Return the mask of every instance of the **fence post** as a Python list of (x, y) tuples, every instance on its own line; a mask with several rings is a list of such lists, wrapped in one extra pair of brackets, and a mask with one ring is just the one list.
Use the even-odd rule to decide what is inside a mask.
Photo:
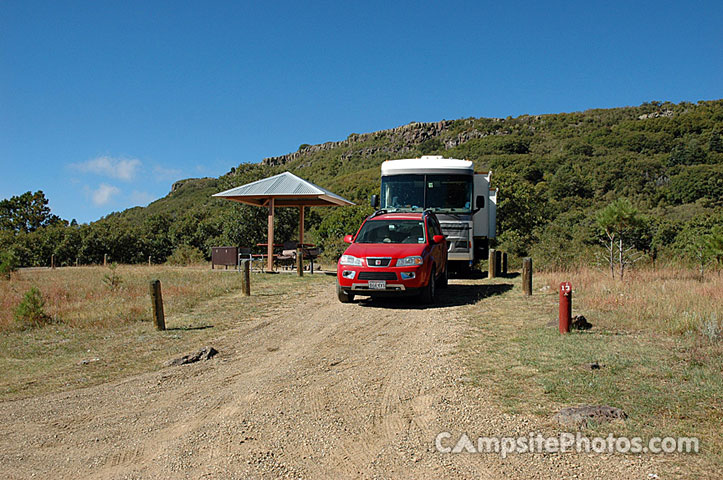
[(251, 292), (250, 291), (250, 259), (245, 259), (241, 261), (242, 279), (241, 277), (242, 283), (242, 294), (245, 296), (250, 296)]
[(507, 275), (508, 271), (508, 255), (505, 251), (502, 254), (502, 268), (501, 266), (502, 275)]
[(154, 323), (157, 330), (165, 330), (165, 322), (160, 280), (157, 279), (150, 282), (150, 293), (152, 305)]
[(524, 295), (532, 295), (532, 257), (526, 257), (523, 259), (522, 278), (522, 287)]
[(495, 276), (498, 277), (501, 275), (502, 253), (502, 252), (496, 249), (495, 254)]
[(103, 267), (107, 266), (107, 254), (104, 254)]
[(296, 251), (296, 266), (298, 274), (299, 277), (303, 276), (303, 249), (299, 247)]
[(79, 265), (79, 260), (76, 256), (75, 262), (75, 266), (78, 267)]
[(491, 279), (496, 277), (498, 271), (497, 262), (497, 253), (495, 249), (489, 249), (488, 260), (488, 278)]
[(150, 268), (151, 264), (151, 258), (152, 258), (149, 254), (148, 261), (148, 265)]
[(55, 269), (55, 256), (53, 253), (51, 256), (51, 269)]

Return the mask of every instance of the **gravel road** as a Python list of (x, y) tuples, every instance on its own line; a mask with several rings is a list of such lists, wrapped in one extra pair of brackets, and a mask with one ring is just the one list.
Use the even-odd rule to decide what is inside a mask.
[(481, 389), (465, 381), (463, 362), (455, 351), (467, 329), (464, 317), (496, 297), (485, 297), (483, 280), (453, 280), (444, 300), (432, 309), (398, 301), (338, 303), (331, 282), (312, 296), (284, 305), (264, 319), (244, 320), (242, 297), (234, 295), (222, 299), (229, 305), (229, 314), (239, 318), (239, 327), (210, 342), (221, 353), (209, 361), (158, 370), (104, 385), (0, 404), (0, 460), (4, 478), (196, 479), (257, 478), (645, 478), (655, 470), (650, 458), (617, 455), (521, 454), (502, 458), (494, 454), (442, 454), (435, 449), (435, 436), (444, 431), (458, 434), (519, 436), (550, 427), (532, 417), (504, 414)]

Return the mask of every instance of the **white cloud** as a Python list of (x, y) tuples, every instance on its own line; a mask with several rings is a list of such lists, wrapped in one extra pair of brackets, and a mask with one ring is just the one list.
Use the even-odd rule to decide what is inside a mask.
[(135, 177), (137, 169), (141, 166), (141, 160), (133, 158), (128, 159), (124, 158), (115, 158), (107, 156), (101, 156), (82, 163), (74, 163), (69, 166), (83, 172), (106, 176), (126, 181), (130, 181)]
[(144, 206), (155, 200), (156, 198), (155, 196), (147, 192), (133, 191), (131, 194), (131, 202), (135, 205)]
[(120, 194), (120, 189), (114, 186), (102, 183), (97, 189), (92, 192), (91, 198), (94, 205), (98, 206), (102, 206), (108, 203), (114, 195)]

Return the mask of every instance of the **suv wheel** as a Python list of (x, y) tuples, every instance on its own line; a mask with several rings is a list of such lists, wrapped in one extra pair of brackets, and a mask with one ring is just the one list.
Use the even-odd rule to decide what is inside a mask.
[(341, 303), (349, 303), (353, 302), (354, 296), (354, 294), (346, 292), (346, 291), (342, 289), (339, 283), (337, 283), (336, 286), (336, 290), (338, 298)]
[(423, 289), (421, 293), (421, 298), (422, 302), (426, 304), (430, 304), (434, 303), (435, 297), (435, 286), (436, 282), (434, 266), (432, 269), (428, 283)]
[(445, 268), (443, 272), (440, 276), (438, 280), (439, 282), (439, 288), (446, 288), (448, 285), (448, 268), (446, 265)]

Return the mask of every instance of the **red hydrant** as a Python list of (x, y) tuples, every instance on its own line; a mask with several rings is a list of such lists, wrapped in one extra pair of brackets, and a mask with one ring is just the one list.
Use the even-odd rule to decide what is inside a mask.
[(560, 284), (559, 297), (559, 329), (560, 333), (569, 333), (571, 324), (572, 302), (572, 288), (570, 282), (563, 282)]

